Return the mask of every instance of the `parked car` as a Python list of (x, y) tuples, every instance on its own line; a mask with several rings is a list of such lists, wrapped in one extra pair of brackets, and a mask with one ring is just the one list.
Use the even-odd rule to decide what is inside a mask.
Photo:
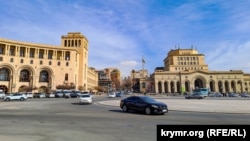
[(239, 94), (235, 93), (230, 93), (229, 92), (228, 97), (239, 97)]
[(26, 94), (27, 98), (33, 98), (33, 93), (31, 92), (27, 92)]
[(27, 99), (27, 98), (26, 94), (16, 93), (12, 94), (8, 94), (10, 95), (4, 97), (4, 101), (18, 100), (23, 101)]
[(45, 98), (45, 93), (34, 93), (33, 98)]
[(220, 93), (212, 93), (214, 94), (209, 94), (209, 97), (222, 97), (224, 96)]
[(49, 93), (47, 93), (46, 96), (48, 98), (55, 98), (55, 93), (51, 92)]
[(246, 93), (243, 93), (239, 96), (244, 97), (250, 97), (250, 95)]
[(0, 89), (0, 98), (4, 99), (3, 98), (5, 97), (5, 92), (4, 94), (3, 90)]
[(194, 94), (187, 95), (186, 94), (185, 99), (203, 99), (205, 97), (203, 96), (198, 93), (194, 93)]
[(74, 93), (70, 93), (70, 98), (75, 98), (79, 97), (78, 94), (73, 92)]
[(60, 98), (64, 97), (64, 94), (61, 92), (56, 92), (55, 95), (56, 98)]
[(81, 92), (79, 91), (73, 91), (73, 92), (78, 98), (81, 94)]
[(71, 98), (72, 91), (70, 90), (65, 90), (61, 91), (63, 92), (65, 98)]
[(118, 92), (117, 94), (116, 92), (116, 97), (122, 97), (124, 95), (120, 92)]
[(110, 92), (109, 94), (108, 92), (108, 97), (111, 98), (115, 98), (116, 97), (116, 93), (114, 92)]
[(148, 115), (153, 114), (164, 114), (168, 112), (168, 108), (166, 104), (161, 102), (157, 101), (151, 97), (147, 96), (130, 96), (125, 98), (120, 101), (120, 107), (124, 112), (128, 112), (129, 110), (133, 110), (139, 112), (143, 112)]
[(91, 95), (89, 94), (83, 94), (79, 97), (80, 101), (79, 103), (82, 104), (84, 103), (91, 104), (93, 100)]

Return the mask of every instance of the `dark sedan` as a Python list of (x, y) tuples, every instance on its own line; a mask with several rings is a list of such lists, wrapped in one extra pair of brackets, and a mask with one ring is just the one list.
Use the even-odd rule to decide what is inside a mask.
[(197, 93), (194, 94), (188, 95), (185, 96), (186, 99), (203, 99), (205, 97)]
[(159, 102), (152, 98), (148, 96), (131, 96), (126, 98), (125, 98), (120, 101), (120, 105), (121, 109), (125, 112), (129, 112), (127, 111), (132, 110), (139, 112), (143, 112), (148, 115), (153, 114), (163, 114), (168, 112), (168, 108), (166, 104), (161, 102)]

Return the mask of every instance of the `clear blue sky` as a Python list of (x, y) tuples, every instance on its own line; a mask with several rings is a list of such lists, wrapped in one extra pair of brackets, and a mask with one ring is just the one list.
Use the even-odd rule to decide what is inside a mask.
[(163, 66), (163, 60), (166, 56), (169, 50), (174, 49), (177, 45), (181, 48), (189, 48), (194, 47), (201, 53), (205, 55), (205, 61), (208, 65), (210, 70), (225, 70), (238, 69), (250, 74), (250, 9), (250, 0), (147, 0), (0, 0), (0, 38), (4, 38), (34, 43), (56, 45), (60, 46), (61, 35), (65, 35), (69, 32), (80, 32), (88, 38), (89, 42), (89, 66), (98, 69), (113, 67), (120, 69), (123, 76), (128, 76), (132, 69), (138, 70), (142, 69), (142, 56), (146, 62), (144, 68), (152, 74), (155, 68)]

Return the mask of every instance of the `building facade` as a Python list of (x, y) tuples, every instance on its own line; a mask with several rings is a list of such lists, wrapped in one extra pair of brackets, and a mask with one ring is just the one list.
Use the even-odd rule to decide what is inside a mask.
[(239, 93), (246, 92), (250, 93), (250, 74), (245, 73), (240, 70), (218, 71), (209, 70), (207, 64), (205, 64), (205, 57), (203, 54), (199, 54), (197, 50), (192, 48), (190, 49), (180, 49), (170, 50), (167, 56), (164, 60), (164, 67), (160, 67), (156, 68), (154, 73), (152, 77), (154, 82), (154, 91), (157, 93), (175, 93), (192, 92), (193, 89), (198, 88), (209, 88), (211, 91), (224, 93), (235, 92)]
[[(130, 78), (133, 78), (131, 79), (132, 81), (132, 86), (133, 92), (137, 93), (138, 92), (145, 92), (146, 90), (146, 82), (148, 78), (148, 71), (144, 69), (143, 70), (139, 70), (139, 71), (132, 70), (130, 74)], [(147, 90), (149, 90), (148, 88)]]
[(98, 85), (98, 74), (95, 68), (91, 67), (88, 68), (87, 77), (87, 87), (89, 91), (96, 92), (96, 88)]
[(61, 36), (61, 45), (59, 46), (29, 43), (25, 42), (11, 40), (5, 39), (0, 39), (0, 89), (2, 89), (6, 92), (17, 92), (22, 90), (22, 88), (27, 87), (35, 88), (39, 91), (55, 90), (58, 85), (71, 85), (73, 89), (81, 86), (87, 88), (87, 80), (88, 58), (88, 41), (85, 36), (78, 32), (70, 32), (66, 35)]
[(116, 68), (106, 68), (102, 70), (98, 70), (97, 73), (98, 71), (98, 84), (99, 86), (104, 88), (106, 92), (111, 90), (116, 91), (120, 86), (121, 76), (121, 72)]

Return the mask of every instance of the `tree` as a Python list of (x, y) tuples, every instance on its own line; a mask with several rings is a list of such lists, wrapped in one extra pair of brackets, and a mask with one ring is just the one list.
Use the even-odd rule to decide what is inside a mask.
[(125, 89), (130, 90), (132, 87), (132, 83), (131, 79), (127, 78), (126, 77), (123, 81), (122, 88)]
[(28, 92), (32, 91), (33, 89), (33, 87), (29, 86), (24, 86), (22, 89), (23, 91)]
[(56, 88), (59, 89), (75, 89), (75, 87), (74, 83), (70, 83), (70, 85), (67, 83), (62, 85), (57, 85)]
[(82, 91), (86, 88), (83, 86), (78, 86), (78, 88), (81, 92)]

